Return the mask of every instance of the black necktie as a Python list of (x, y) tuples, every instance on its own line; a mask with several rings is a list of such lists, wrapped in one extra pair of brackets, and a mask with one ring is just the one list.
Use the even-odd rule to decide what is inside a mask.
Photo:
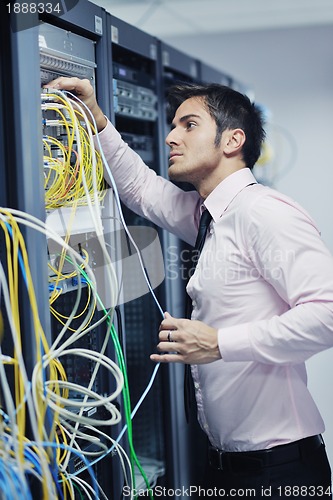
[[(196, 266), (201, 252), (204, 245), (208, 228), (212, 219), (210, 212), (206, 208), (203, 212), (200, 219), (199, 227), (197, 236), (193, 252), (192, 263), (192, 272), (194, 272)], [(184, 400), (185, 414), (187, 422), (189, 421), (190, 410), (192, 397), (191, 396), (192, 389), (190, 365), (186, 363), (185, 367), (184, 378)], [(186, 295), (186, 316), (189, 320), (191, 318), (192, 308), (192, 303), (191, 299), (187, 293)]]
[(212, 215), (210, 213), (207, 209), (205, 209), (202, 214), (200, 220), (198, 232), (194, 248), (196, 250), (200, 253), (202, 249), (204, 244), (207, 231), (209, 226), (212, 219)]

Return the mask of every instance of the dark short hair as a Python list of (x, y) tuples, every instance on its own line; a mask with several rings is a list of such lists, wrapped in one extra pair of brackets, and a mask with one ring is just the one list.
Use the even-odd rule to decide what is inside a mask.
[(216, 123), (217, 131), (215, 141), (217, 147), (220, 143), (223, 130), (239, 128), (243, 130), (246, 136), (246, 140), (242, 149), (243, 159), (247, 167), (252, 168), (260, 156), (262, 144), (265, 138), (264, 123), (262, 112), (260, 108), (255, 104), (251, 102), (247, 96), (229, 87), (218, 84), (210, 84), (204, 85), (188, 83), (171, 86), (168, 90), (168, 118), (171, 122), (179, 106), (186, 100), (193, 97), (202, 97), (209, 113)]

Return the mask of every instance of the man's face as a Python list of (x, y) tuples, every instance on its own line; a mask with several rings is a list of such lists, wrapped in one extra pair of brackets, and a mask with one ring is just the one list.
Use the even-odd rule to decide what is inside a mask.
[(183, 102), (177, 110), (172, 123), (172, 129), (165, 140), (170, 149), (169, 169), (168, 172), (170, 179), (175, 181), (190, 182), (197, 188), (201, 183), (206, 181), (208, 177), (213, 175), (220, 163), (222, 158), (222, 147), (216, 147), (214, 143), (216, 134), (216, 124), (214, 120), (210, 115), (205, 106), (202, 98), (193, 97)]

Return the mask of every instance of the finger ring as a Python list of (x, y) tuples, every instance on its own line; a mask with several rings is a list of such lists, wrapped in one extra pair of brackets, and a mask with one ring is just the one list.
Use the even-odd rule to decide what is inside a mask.
[(168, 338), (168, 342), (173, 342), (171, 335), (172, 335), (172, 331), (170, 330), (169, 329), (167, 340)]

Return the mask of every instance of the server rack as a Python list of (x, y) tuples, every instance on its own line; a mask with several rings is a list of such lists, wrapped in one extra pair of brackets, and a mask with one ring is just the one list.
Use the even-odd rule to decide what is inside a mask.
[[(47, 61), (50, 56), (62, 62), (54, 67), (54, 76), (76, 76), (90, 79), (95, 89), (99, 103), (104, 110), (110, 109), (109, 70), (109, 47), (106, 36), (107, 24), (105, 10), (89, 2), (81, 1), (60, 17), (44, 15), (39, 26), (39, 41), (42, 84), (46, 78), (52, 77), (52, 61), (48, 68)], [(94, 466), (95, 474), (106, 495), (110, 498), (121, 497), (123, 484), (123, 472), (116, 454), (110, 454)], [(76, 230), (72, 240), (75, 248), (84, 247), (92, 259), (98, 261), (99, 247), (96, 236), (90, 227), (83, 224), (83, 231)], [(108, 194), (103, 200), (101, 207), (104, 235), (109, 240), (109, 247), (117, 247), (115, 240), (117, 231), (112, 219), (115, 209), (112, 199)], [(86, 386), (94, 369), (94, 364), (88, 365), (74, 357), (69, 358), (65, 367), (69, 378), (80, 381)], [(105, 323), (93, 329), (89, 334), (75, 344), (79, 347), (100, 351)], [(111, 306), (108, 301), (107, 282), (103, 284), (104, 276), (103, 265), (97, 261), (95, 272), (99, 293), (106, 308)], [(96, 392), (106, 395), (113, 391), (113, 382), (109, 377), (105, 379), (103, 371), (96, 378), (93, 388)], [(58, 301), (58, 306), (62, 313), (69, 315), (76, 299), (76, 289), (63, 295)], [(123, 420), (121, 423), (103, 430), (115, 440), (119, 434), (124, 424)], [(68, 464), (71, 471), (78, 471), (83, 464), (75, 458)], [(117, 359), (115, 350), (110, 339), (106, 353), (113, 360)], [(83, 288), (79, 310), (84, 307), (87, 297), (87, 289)], [(61, 325), (52, 319), (53, 335), (57, 335)], [(78, 212), (79, 226), (85, 220), (85, 213), (83, 209), (83, 213)], [(93, 314), (96, 321), (103, 316), (103, 310)], [(112, 257), (116, 261), (119, 257), (119, 248)], [(124, 448), (128, 449), (126, 439), (120, 442)], [(122, 398), (118, 398), (118, 405), (122, 409)], [(122, 325), (117, 320), (117, 329)], [(102, 419), (107, 416), (97, 414)], [(118, 314), (113, 319), (119, 318)]]
[[(37, 26), (32, 24), (30, 29), (20, 30), (21, 16), (10, 14), (6, 6), (2, 4), (1, 26), (2, 42), (1, 67), (3, 118), (3, 164), (7, 167), (1, 170), (4, 182), (1, 202), (6, 206), (19, 209), (41, 218), (44, 216), (43, 185), (36, 165), (40, 165), (42, 161), (42, 153), (40, 141), (41, 131), (41, 118), (39, 102), (39, 74), (38, 61)], [(41, 292), (36, 295), (42, 316), (42, 322), (47, 332), (49, 323), (49, 316), (43, 307), (47, 293), (47, 266), (41, 267), (39, 262), (38, 253), (40, 249), (46, 249), (46, 244), (43, 237), (26, 230), (25, 238), (30, 256), (30, 264), (37, 288)], [(28, 311), (22, 311), (23, 315), (27, 314), (26, 324), (30, 324)], [(27, 338), (27, 351), (31, 344)], [(31, 353), (32, 365), (35, 354)]]
[(233, 83), (233, 78), (229, 75), (220, 71), (213, 67), (201, 61), (200, 62), (200, 79), (202, 83), (216, 83), (227, 86), (232, 87)]
[[(44, 13), (40, 16), (36, 13), (10, 14), (1, 3), (2, 13), (1, 17), (3, 42), (0, 48), (6, 48), (6, 55), (0, 60), (6, 65), (1, 67), (1, 99), (7, 123), (1, 129), (2, 152), (6, 168), (1, 170), (2, 183), (1, 196), (1, 205), (16, 208), (36, 216), (40, 220), (46, 220), (45, 197), (42, 172), (43, 158), (42, 138), (43, 134), (41, 106), (41, 84), (45, 84), (48, 80), (60, 75), (88, 77), (93, 80), (101, 106), (107, 109), (109, 105), (109, 75), (99, 68), (105, 67), (108, 60), (106, 39), (102, 37), (105, 26), (105, 11), (89, 2), (80, 2), (71, 11), (61, 12), (61, 16)], [(50, 319), (49, 306), (49, 272), (47, 268), (47, 255), (51, 253), (45, 237), (28, 230), (23, 230), (30, 260), (30, 266), (37, 296), (38, 308), (49, 345), (54, 340), (59, 329), (55, 321)], [(109, 456), (95, 466), (95, 473), (103, 489), (110, 498), (121, 495), (123, 483), (122, 472), (118, 461)], [(36, 362), (36, 354), (33, 350), (34, 342), (34, 329), (29, 308), (22, 299), (20, 317), (25, 327), (25, 334), (22, 347), (29, 377)], [(69, 381), (83, 382), (89, 367), (80, 367), (80, 363), (69, 360), (66, 367)], [(113, 390), (113, 381), (100, 376), (96, 381), (96, 391), (107, 394)], [(71, 309), (75, 300), (70, 290), (57, 303), (62, 314)], [(89, 335), (87, 347), (92, 349), (100, 347), (99, 333), (98, 328)], [(108, 347), (109, 358), (116, 359), (113, 347)], [(113, 439), (117, 436), (122, 426), (118, 425), (118, 429), (112, 428)], [(70, 472), (74, 472), (80, 463), (69, 464)], [(38, 487), (34, 491), (34, 497), (39, 498), (41, 494)], [(75, 73), (83, 67), (88, 73)], [(82, 301), (86, 293), (83, 289)], [(2, 347), (8, 342), (7, 337)], [(89, 56), (84, 53), (88, 50)]]

